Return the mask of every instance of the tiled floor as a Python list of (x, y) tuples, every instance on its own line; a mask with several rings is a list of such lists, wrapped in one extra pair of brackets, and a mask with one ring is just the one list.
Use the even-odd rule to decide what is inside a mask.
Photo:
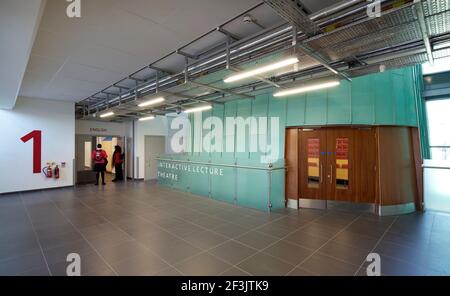
[(331, 210), (326, 211), (312, 210), (287, 210), (282, 213), (267, 214), (163, 188), (153, 184), (141, 182), (135, 183), (130, 182), (97, 187), (90, 185), (72, 188), (0, 196), (0, 275), (65, 275), (67, 266), (66, 257), (69, 253), (78, 253), (81, 257), (82, 275), (365, 275), (365, 258), (370, 252), (380, 253), (382, 273), (386, 275), (450, 275), (450, 216), (436, 213), (414, 214), (395, 217), (377, 217), (369, 214)]

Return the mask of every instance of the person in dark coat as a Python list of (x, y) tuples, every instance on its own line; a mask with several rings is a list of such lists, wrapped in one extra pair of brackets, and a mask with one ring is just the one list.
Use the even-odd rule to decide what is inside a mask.
[(123, 168), (124, 154), (121, 148), (118, 144), (117, 146), (116, 144), (112, 159), (112, 167), (115, 168), (115, 179), (112, 180), (113, 182), (122, 181), (124, 180), (123, 172)]

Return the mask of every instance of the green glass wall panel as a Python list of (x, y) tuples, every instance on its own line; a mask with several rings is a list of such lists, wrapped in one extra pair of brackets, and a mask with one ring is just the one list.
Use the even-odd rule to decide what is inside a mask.
[[(419, 72), (413, 67), (379, 73), (353, 78), (353, 82), (341, 81), (340, 87), (284, 98), (273, 98), (273, 89), (258, 92), (253, 100), (247, 99), (227, 102), (223, 105), (215, 105), (212, 111), (203, 113), (203, 121), (210, 115), (223, 119), (228, 118), (268, 117), (267, 130), (267, 140), (260, 145), (259, 139), (262, 135), (259, 128), (253, 132), (247, 127), (245, 141), (245, 152), (236, 153), (234, 144), (230, 151), (191, 153), (167, 156), (175, 159), (202, 162), (211, 167), (222, 167), (224, 176), (201, 175), (178, 171), (178, 180), (159, 178), (161, 185), (205, 196), (210, 196), (215, 199), (267, 211), (269, 199), (269, 184), (270, 184), (270, 201), (274, 210), (284, 208), (284, 170), (272, 171), (271, 184), (268, 175), (267, 164), (261, 162), (261, 156), (264, 156), (268, 145), (272, 143), (272, 138), (270, 118), (275, 116), (279, 120), (278, 134), (279, 160), (273, 164), (275, 168), (284, 166), (284, 152), (285, 130), (286, 126), (302, 126), (347, 124), (384, 125), (417, 125), (416, 103), (421, 106), (421, 81)], [(197, 129), (192, 120), (194, 116), (190, 114), (192, 137), (196, 142), (209, 131), (202, 128)], [(236, 143), (237, 135), (227, 134), (226, 123), (224, 119), (223, 146), (229, 141)], [(251, 139), (258, 140), (258, 152), (249, 151)], [(229, 168), (220, 164), (247, 166), (255, 168)]]
[(217, 167), (222, 169), (223, 175), (221, 176), (212, 176), (211, 183), (211, 197), (214, 199), (230, 203), (234, 203), (235, 194), (236, 186), (235, 182), (236, 168), (224, 167)]
[[(236, 159), (249, 159), (249, 149), (250, 137), (249, 137), (251, 130), (251, 124), (247, 124), (245, 129), (240, 131), (245, 133), (245, 137), (240, 137), (239, 131), (237, 131), (236, 136), (236, 153), (235, 155)], [(252, 115), (253, 100), (247, 99), (237, 101), (237, 118), (241, 118), (247, 121)], [(244, 152), (240, 152), (239, 146), (240, 148), (241, 142), (245, 144)]]
[(285, 180), (285, 170), (283, 169), (281, 170), (275, 170), (270, 173), (271, 175), (271, 193), (270, 198), (271, 206), (271, 210), (277, 211), (285, 208), (285, 192), (284, 188)]
[(351, 124), (351, 83), (347, 81), (342, 81), (339, 87), (328, 90), (328, 97), (327, 114), (328, 118), (327, 120), (327, 124)]
[(372, 85), (371, 75), (366, 76), (354, 78), (352, 83), (351, 90), (351, 124), (375, 124), (375, 99), (374, 94), (371, 90), (371, 83)]
[[(269, 133), (269, 144), (272, 145), (271, 149), (274, 149), (274, 147), (278, 147), (278, 153), (275, 153), (271, 154), (269, 148), (266, 149), (267, 153), (266, 154), (270, 161), (276, 165), (284, 161), (284, 151), (285, 135), (286, 117), (286, 113), (287, 101), (283, 99), (276, 98), (269, 94), (269, 111), (268, 118), (278, 118), (278, 145), (273, 147), (273, 143), (276, 143), (276, 137), (271, 134), (272, 130), (276, 130), (276, 126), (272, 127), (272, 120), (269, 121), (268, 129)], [(271, 156), (274, 155), (274, 158)]]
[(397, 125), (408, 125), (407, 118), (407, 104), (406, 97), (407, 93), (404, 90), (402, 86), (404, 82), (404, 77), (403, 73), (399, 74), (395, 73), (392, 74), (393, 92), (394, 107), (395, 121)]
[(305, 118), (306, 102), (307, 102), (305, 93), (302, 95), (293, 96), (290, 98), (284, 98), (282, 99), (286, 100), (287, 107), (287, 118), (286, 125), (289, 126), (300, 126), (305, 124)]
[(375, 100), (375, 123), (382, 125), (390, 125), (395, 124), (394, 105), (395, 105), (394, 94), (394, 87), (392, 82), (392, 78), (393, 74), (389, 72), (382, 72), (372, 76), (371, 90), (374, 94)]
[(255, 170), (251, 169), (239, 169), (237, 173), (237, 204), (244, 207), (248, 207), (257, 209), (265, 211), (268, 211), (269, 197), (268, 193), (269, 191), (268, 180), (268, 176), (266, 171)]
[(327, 90), (321, 90), (317, 91), (311, 92), (306, 95), (306, 114), (305, 125), (325, 125), (327, 118)]

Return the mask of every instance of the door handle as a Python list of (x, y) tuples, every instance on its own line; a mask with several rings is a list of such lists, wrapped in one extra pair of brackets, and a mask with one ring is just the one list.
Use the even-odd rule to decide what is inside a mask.
[(321, 163), (320, 168), (320, 182), (322, 185), (323, 181), (323, 166)]
[(333, 182), (333, 165), (330, 165), (330, 184), (334, 183)]

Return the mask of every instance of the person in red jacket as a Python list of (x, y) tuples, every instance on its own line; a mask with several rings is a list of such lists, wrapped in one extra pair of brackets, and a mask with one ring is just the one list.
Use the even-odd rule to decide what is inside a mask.
[(123, 181), (124, 177), (123, 176), (123, 167), (124, 155), (120, 146), (116, 144), (112, 159), (112, 167), (115, 168), (115, 179), (112, 180), (112, 182)]
[(106, 152), (102, 149), (102, 145), (98, 143), (97, 148), (97, 149), (92, 152), (92, 159), (94, 163), (94, 170), (96, 173), (96, 181), (95, 185), (99, 185), (99, 177), (101, 174), (102, 181), (102, 185), (106, 185), (105, 180), (105, 173), (107, 162), (107, 158), (108, 156)]

